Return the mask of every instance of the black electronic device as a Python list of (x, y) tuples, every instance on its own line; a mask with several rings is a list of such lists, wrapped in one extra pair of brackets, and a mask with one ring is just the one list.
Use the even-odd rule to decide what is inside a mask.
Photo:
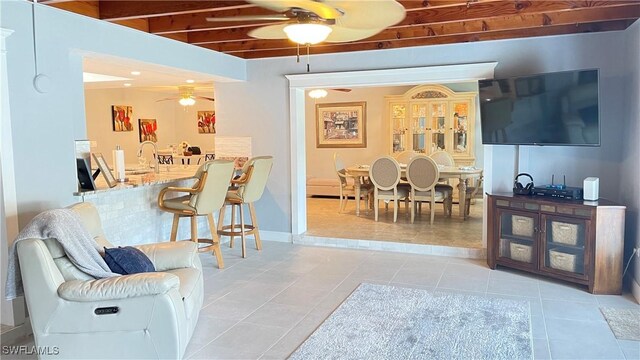
[(77, 166), (77, 176), (81, 191), (82, 190), (95, 190), (95, 186), (94, 179), (89, 168), (87, 161), (83, 158), (76, 158)]
[(533, 188), (533, 195), (538, 196), (552, 197), (557, 198), (571, 200), (583, 200), (583, 189), (576, 187), (567, 187), (559, 188), (549, 187), (549, 184), (544, 186), (536, 187)]
[[(526, 173), (521, 173), (516, 176), (514, 180), (513, 193), (519, 195), (531, 195), (534, 187), (534, 183), (533, 178), (530, 174)], [(522, 176), (523, 177), (527, 177), (531, 180), (525, 184), (521, 183), (518, 179)]]
[(479, 80), (479, 96), (480, 100), (482, 139), (482, 144), (525, 145), (549, 145), (600, 146), (599, 85), (598, 69), (590, 69), (519, 76), (499, 79)]

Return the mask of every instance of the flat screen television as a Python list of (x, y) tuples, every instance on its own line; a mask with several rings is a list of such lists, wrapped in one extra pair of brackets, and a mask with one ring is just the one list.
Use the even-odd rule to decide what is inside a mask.
[(481, 115), (482, 144), (600, 146), (599, 95), (598, 85), (599, 79), (598, 69), (568, 71), (479, 81), (479, 92)]

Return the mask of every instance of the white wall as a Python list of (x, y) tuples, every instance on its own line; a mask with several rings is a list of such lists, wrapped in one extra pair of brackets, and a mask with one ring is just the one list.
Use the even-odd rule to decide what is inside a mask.
[(13, 128), (15, 163), (19, 221), (21, 227), (36, 214), (42, 210), (69, 205), (79, 200), (71, 194), (76, 190), (76, 173), (74, 161), (74, 140), (87, 138), (82, 77), (82, 52), (90, 52), (128, 58), (135, 60), (212, 75), (223, 81), (237, 81), (246, 79), (244, 60), (106, 22), (93, 19), (43, 5), (36, 5), (36, 16), (39, 72), (46, 74), (51, 79), (51, 90), (43, 94), (37, 92), (32, 85), (34, 74), (34, 62), (31, 2), (4, 0), (0, 2), (0, 20), (3, 25), (16, 31), (7, 41), (8, 84), (11, 97), (11, 116)]
[[(625, 53), (625, 32), (608, 32), (551, 37), (493, 41), (397, 49), (312, 56), (310, 63), (313, 72), (329, 72), (498, 61), (495, 77), (589, 68), (600, 68), (602, 147), (588, 148), (566, 147), (522, 148), (521, 170), (531, 172), (539, 183), (546, 183), (552, 174), (566, 174), (568, 185), (580, 185), (586, 176), (600, 176), (602, 197), (620, 200), (619, 184), (622, 126), (626, 112), (623, 105), (629, 100), (623, 89), (626, 63), (624, 56), (610, 56)], [(305, 73), (304, 64), (297, 64), (294, 57), (250, 60), (247, 66), (248, 83), (244, 84), (220, 84), (217, 88), (218, 114), (220, 118), (233, 118), (234, 121), (220, 122), (218, 131), (227, 135), (254, 136), (254, 154), (272, 154), (275, 158), (274, 167), (264, 199), (257, 205), (262, 229), (291, 232), (290, 185), (289, 103), (288, 84), (284, 74)], [(514, 146), (485, 146), (485, 163), (492, 162), (494, 185), (489, 191), (510, 191), (513, 181)]]
[[(624, 57), (627, 65), (626, 84), (625, 91), (628, 95), (625, 105), (628, 112), (622, 127), (623, 152), (620, 176), (620, 186), (621, 198), (627, 206), (625, 233), (625, 260), (628, 259), (634, 247), (640, 248), (640, 66), (640, 22), (639, 20), (627, 30), (624, 42), (626, 50)], [(633, 267), (633, 276), (636, 283), (640, 285), (640, 260), (636, 256)]]
[[(138, 124), (138, 119), (156, 119), (158, 126), (157, 134), (158, 140), (157, 144), (159, 149), (166, 149), (172, 144), (177, 144), (184, 140), (195, 146), (200, 146), (203, 152), (207, 149), (214, 149), (214, 134), (199, 134), (197, 127), (197, 111), (214, 111), (214, 103), (209, 101), (197, 100), (194, 106), (183, 107), (175, 100), (156, 102), (160, 99), (175, 96), (175, 92), (164, 93), (156, 91), (140, 90), (133, 88), (123, 89), (85, 89), (85, 99), (87, 139), (97, 141), (97, 147), (91, 150), (95, 152), (102, 152), (107, 160), (111, 165), (111, 152), (118, 144), (124, 149), (126, 164), (137, 164), (137, 151), (140, 146)], [(132, 123), (134, 127), (133, 131), (127, 132), (113, 132), (111, 109), (111, 105), (130, 105), (133, 109)], [(148, 161), (152, 159), (151, 147), (145, 147), (144, 154)]]

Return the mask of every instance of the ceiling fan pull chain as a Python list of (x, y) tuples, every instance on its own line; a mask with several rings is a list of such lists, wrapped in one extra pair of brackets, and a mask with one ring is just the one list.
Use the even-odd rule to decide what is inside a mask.
[(310, 44), (307, 44), (307, 72), (310, 72), (310, 63), (309, 65), (310, 57)]
[(297, 63), (301, 62), (300, 61), (300, 48), (298, 43), (296, 44), (297, 46)]

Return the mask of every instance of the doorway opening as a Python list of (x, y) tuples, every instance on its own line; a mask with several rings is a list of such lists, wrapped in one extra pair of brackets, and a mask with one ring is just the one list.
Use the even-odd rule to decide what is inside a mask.
[[(407, 216), (402, 201), (397, 222), (393, 222), (393, 203), (387, 211), (381, 201), (378, 223), (373, 220), (373, 211), (368, 211), (363, 204), (360, 216), (356, 216), (354, 200), (350, 199), (345, 211), (339, 213), (339, 199), (326, 197), (332, 193), (322, 193), (322, 187), (338, 181), (333, 159), (335, 152), (343, 157), (347, 166), (366, 165), (379, 156), (390, 154), (393, 145), (392, 132), (385, 96), (403, 94), (418, 85), (431, 84), (447, 84), (457, 91), (477, 89), (477, 80), (493, 76), (493, 69), (496, 63), (428, 67), (420, 68), (286, 76), (290, 79), (292, 147), (292, 197), (294, 241), (307, 242), (308, 238), (318, 243), (324, 238), (331, 242), (348, 239), (365, 241), (358, 243), (393, 242), (409, 245), (449, 246), (482, 250), (486, 244), (483, 218), (484, 208), (482, 198), (474, 200), (468, 220), (458, 216), (457, 204), (453, 204), (453, 216), (444, 217), (443, 204), (436, 204), (436, 220), (433, 225), (429, 224), (429, 205), (423, 205), (423, 214), (412, 224)], [(316, 104), (329, 104), (363, 102), (367, 102), (367, 148), (319, 148), (317, 136), (322, 124), (317, 118)], [(484, 169), (484, 188), (491, 188), (491, 164), (482, 160), (482, 146), (479, 146), (478, 159), (472, 165)], [(350, 92), (329, 90), (325, 99), (313, 100), (307, 96), (308, 91), (317, 88), (351, 88)]]

